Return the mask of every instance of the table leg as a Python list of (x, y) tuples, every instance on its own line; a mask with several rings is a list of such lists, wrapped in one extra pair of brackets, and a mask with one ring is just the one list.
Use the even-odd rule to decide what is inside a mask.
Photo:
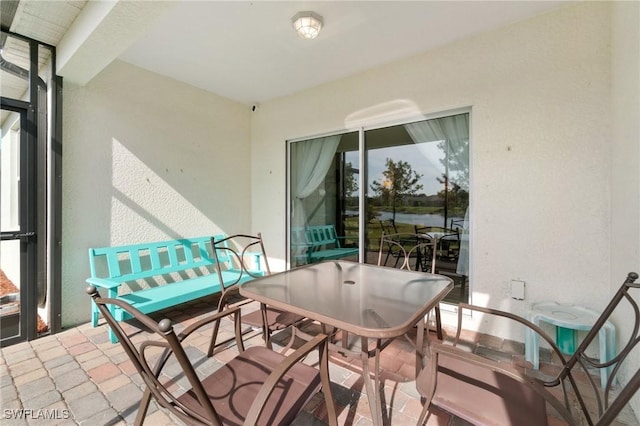
[(439, 306), (438, 305), (433, 309), (435, 310), (436, 320), (436, 333), (439, 340), (444, 341), (443, 337), (441, 319), (441, 314)]
[[(423, 363), (424, 355), (423, 351), (424, 345), (425, 319), (419, 321), (417, 325), (417, 333), (415, 347), (416, 345), (416, 363), (415, 367), (416, 373), (416, 379), (423, 367)], [(427, 331), (428, 329), (428, 323), (427, 325)]]
[(261, 306), (261, 310), (263, 326), (262, 332), (265, 345), (268, 349), (272, 349), (272, 344), (270, 338), (270, 332), (269, 328), (267, 312), (267, 308), (266, 304), (262, 303), (259, 305)]
[[(361, 352), (360, 356), (363, 366), (362, 375), (372, 416), (372, 423), (377, 426), (382, 426), (384, 422), (382, 406), (383, 403), (381, 391), (382, 392), (380, 380), (380, 358), (382, 343), (382, 339), (376, 339), (376, 343), (374, 351), (374, 367), (372, 372), (369, 367), (369, 363), (371, 351), (369, 351), (369, 339), (365, 337), (361, 337)], [(423, 367), (423, 358), (425, 323), (424, 319), (417, 324), (417, 333), (415, 345), (416, 355), (416, 378)], [(411, 341), (408, 335), (404, 336)], [(373, 372), (373, 379), (371, 376)]]
[(437, 255), (438, 241), (437, 237), (434, 236), (432, 240), (433, 240), (433, 247), (432, 252), (433, 250), (432, 260), (432, 264), (431, 273), (434, 274), (436, 273), (436, 259)]
[(363, 378), (371, 411), (373, 424), (377, 426), (383, 426), (382, 406), (379, 371), (380, 347), (380, 340), (378, 339), (376, 343), (376, 347), (374, 351), (374, 362), (373, 381), (371, 378), (371, 372), (369, 366), (369, 361), (368, 338), (362, 336), (361, 341), (361, 358), (363, 365)]

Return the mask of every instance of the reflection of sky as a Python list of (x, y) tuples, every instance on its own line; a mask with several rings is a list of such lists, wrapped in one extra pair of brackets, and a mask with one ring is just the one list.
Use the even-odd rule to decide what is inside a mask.
[[(380, 182), (384, 179), (383, 172), (386, 168), (386, 159), (390, 158), (397, 162), (404, 161), (410, 164), (413, 170), (422, 176), (419, 182), (423, 187), (422, 192), (428, 195), (432, 195), (443, 189), (443, 185), (436, 180), (441, 177), (445, 169), (439, 159), (444, 159), (444, 152), (438, 148), (438, 142), (429, 142), (431, 143), (412, 144), (376, 149), (367, 151), (367, 156), (369, 171), (368, 181), (369, 191), (372, 182), (376, 180)], [(351, 162), (354, 167), (358, 168), (358, 152), (346, 152), (346, 161)]]

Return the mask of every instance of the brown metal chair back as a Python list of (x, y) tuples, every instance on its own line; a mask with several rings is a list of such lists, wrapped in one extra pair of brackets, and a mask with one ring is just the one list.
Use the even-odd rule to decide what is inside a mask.
[[(240, 329), (240, 308), (236, 307), (209, 315), (186, 327), (179, 335), (175, 334), (170, 320), (166, 319), (157, 322), (122, 300), (101, 297), (95, 287), (91, 286), (86, 290), (111, 328), (146, 386), (134, 424), (142, 425), (152, 398), (186, 424), (201, 425), (283, 425), (291, 423), (311, 398), (322, 389), (331, 425), (337, 424), (335, 407), (330, 388), (328, 364), (327, 335), (319, 335), (286, 357), (265, 347), (253, 346), (245, 350)], [(209, 375), (201, 379), (195, 370), (183, 346), (184, 340), (195, 331), (206, 325), (218, 322), (229, 315), (233, 315), (236, 344), (239, 352), (236, 356)], [(125, 310), (136, 320), (153, 333), (149, 339), (134, 343), (111, 314), (109, 308), (114, 304)], [(319, 351), (319, 369), (299, 362), (315, 349)], [(175, 381), (183, 375), (187, 379), (190, 387), (186, 392), (176, 391)], [(165, 368), (171, 363), (180, 368)], [(160, 357), (155, 349), (162, 349)], [(169, 378), (160, 380), (161, 375)]]
[(461, 227), (451, 228), (446, 228), (435, 226), (427, 226), (415, 225), (414, 228), (416, 234), (428, 234), (431, 232), (436, 232), (443, 234), (438, 239), (438, 246), (434, 248), (434, 254), (438, 259), (442, 258), (457, 261), (459, 255), (460, 245), (460, 237), (462, 229)]
[[(429, 270), (424, 266), (427, 265), (430, 267), (433, 253), (433, 241), (419, 234), (409, 233), (401, 233), (387, 234), (383, 232), (381, 238), (378, 259), (378, 266), (386, 266), (390, 255), (395, 259), (394, 267), (399, 269), (423, 271)], [(434, 308), (436, 319), (436, 331), (438, 339), (443, 340), (440, 309), (438, 305)], [(384, 261), (382, 260), (384, 255)]]
[[(219, 301), (217, 308), (221, 311), (231, 306), (239, 306), (253, 301), (242, 297), (239, 293), (239, 285), (249, 280), (272, 274), (270, 268), (261, 233), (255, 235), (237, 234), (218, 240), (213, 237), (211, 242), (215, 261), (219, 265), (216, 269), (220, 282), (227, 282)], [(304, 317), (287, 312), (268, 306), (261, 306), (260, 310), (253, 311), (242, 315), (242, 322), (254, 328), (261, 328), (266, 346), (271, 349), (271, 333), (291, 327), (291, 337), (288, 345), (283, 348), (283, 352), (289, 349), (294, 342), (295, 332), (293, 326), (303, 321)], [(212, 355), (215, 349), (214, 343), (217, 339), (219, 323), (214, 326), (211, 344), (208, 350), (208, 356)], [(235, 280), (230, 282), (227, 278), (229, 273), (234, 274)]]
[(431, 258), (433, 251), (433, 242), (429, 239), (420, 234), (410, 233), (389, 233), (382, 232), (378, 258), (378, 266), (389, 266), (388, 261), (390, 257), (396, 260), (392, 266), (399, 269), (414, 270), (426, 272), (424, 265), (431, 265)]
[(211, 242), (213, 253), (213, 257), (216, 262), (216, 270), (224, 292), (236, 287), (240, 284), (249, 280), (267, 275), (270, 275), (270, 268), (261, 233), (255, 235), (241, 234), (235, 234), (221, 239), (211, 238)]
[[(584, 395), (578, 392), (579, 401), (583, 412), (587, 419), (589, 424), (610, 425), (640, 387), (640, 369), (636, 368), (635, 373), (626, 378), (626, 385), (616, 392), (616, 397), (612, 389), (617, 377), (629, 356), (640, 343), (640, 310), (637, 302), (630, 293), (631, 289), (640, 290), (640, 283), (636, 282), (638, 274), (634, 272), (630, 272), (598, 319), (574, 353), (567, 361), (558, 378), (560, 382), (567, 378), (576, 366), (580, 366), (584, 372), (590, 369), (600, 369), (613, 367), (602, 396), (598, 385), (589, 374), (588, 376), (592, 390), (598, 405), (598, 413), (591, 413), (587, 408)], [(633, 313), (633, 324), (632, 331), (623, 347), (613, 359), (603, 363), (597, 361), (587, 356), (587, 349), (599, 335), (600, 330), (611, 317), (623, 301), (628, 303)], [(625, 315), (624, 320), (630, 323), (632, 319)], [(635, 372), (631, 365), (630, 372)], [(635, 297), (640, 296), (636, 290)]]
[[(623, 387), (613, 393), (612, 388), (616, 376), (633, 350), (637, 348), (640, 341), (640, 308), (630, 293), (631, 289), (639, 289), (638, 274), (631, 272), (625, 280), (572, 356), (567, 359), (551, 337), (538, 326), (527, 320), (511, 313), (467, 304), (460, 304), (458, 312), (458, 329), (452, 346), (438, 343), (430, 345), (431, 355), (416, 381), (417, 388), (425, 402), (419, 423), (425, 420), (430, 404), (436, 405), (472, 423), (481, 423), (489, 419), (500, 424), (547, 424), (546, 404), (550, 404), (568, 424), (608, 425), (612, 423), (640, 387), (640, 371), (632, 367)], [(546, 380), (536, 379), (510, 364), (497, 362), (456, 347), (460, 339), (463, 310), (471, 310), (509, 319), (529, 328), (548, 344), (561, 365), (560, 371), (556, 376)], [(627, 302), (634, 313), (632, 331), (629, 339), (617, 356), (608, 362), (600, 363), (589, 358), (585, 352), (623, 300)], [(603, 392), (590, 373), (591, 369), (612, 368), (613, 369)], [(575, 378), (579, 372), (588, 377), (590, 388), (584, 385), (579, 386)], [(595, 412), (589, 410), (588, 400), (595, 400), (597, 407)], [(559, 389), (560, 398), (550, 392), (550, 388)]]

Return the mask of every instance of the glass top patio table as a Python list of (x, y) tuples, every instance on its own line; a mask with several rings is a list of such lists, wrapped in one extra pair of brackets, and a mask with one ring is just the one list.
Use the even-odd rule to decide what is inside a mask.
[[(383, 425), (382, 400), (379, 393), (380, 386), (379, 365), (380, 351), (394, 338), (404, 335), (417, 324), (418, 330), (416, 337), (416, 373), (421, 366), (425, 315), (440, 302), (453, 287), (453, 281), (446, 277), (428, 273), (418, 272), (345, 261), (336, 260), (312, 264), (246, 282), (240, 286), (240, 293), (244, 296), (261, 302), (261, 306), (270, 305), (359, 336), (361, 340), (360, 358), (362, 362), (362, 373), (372, 414), (374, 425)], [(374, 357), (373, 379), (371, 379), (368, 359)], [(369, 337), (375, 340), (375, 348), (370, 351), (368, 341)]]
[(379, 338), (389, 338), (403, 335), (440, 302), (453, 287), (453, 281), (447, 277), (438, 275), (337, 260), (307, 265), (247, 282), (240, 286), (240, 293), (244, 296), (272, 306), (298, 314), (352, 333), (362, 337)]

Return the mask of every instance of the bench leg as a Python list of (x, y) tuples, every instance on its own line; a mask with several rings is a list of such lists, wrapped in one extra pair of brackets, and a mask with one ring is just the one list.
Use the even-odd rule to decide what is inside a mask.
[(91, 302), (92, 308), (91, 317), (92, 327), (94, 328), (98, 326), (99, 316), (100, 314), (98, 309), (95, 303), (93, 301)]
[(111, 329), (112, 328), (109, 328), (108, 333), (109, 335), (109, 339), (111, 343), (118, 343), (118, 339), (117, 338)]
[[(109, 306), (109, 309), (113, 309), (111, 313), (114, 319), (118, 322), (122, 322), (126, 319), (124, 311), (113, 306)], [(112, 329), (110, 326), (108, 329), (108, 333), (109, 339), (111, 343), (118, 343), (119, 341)]]

